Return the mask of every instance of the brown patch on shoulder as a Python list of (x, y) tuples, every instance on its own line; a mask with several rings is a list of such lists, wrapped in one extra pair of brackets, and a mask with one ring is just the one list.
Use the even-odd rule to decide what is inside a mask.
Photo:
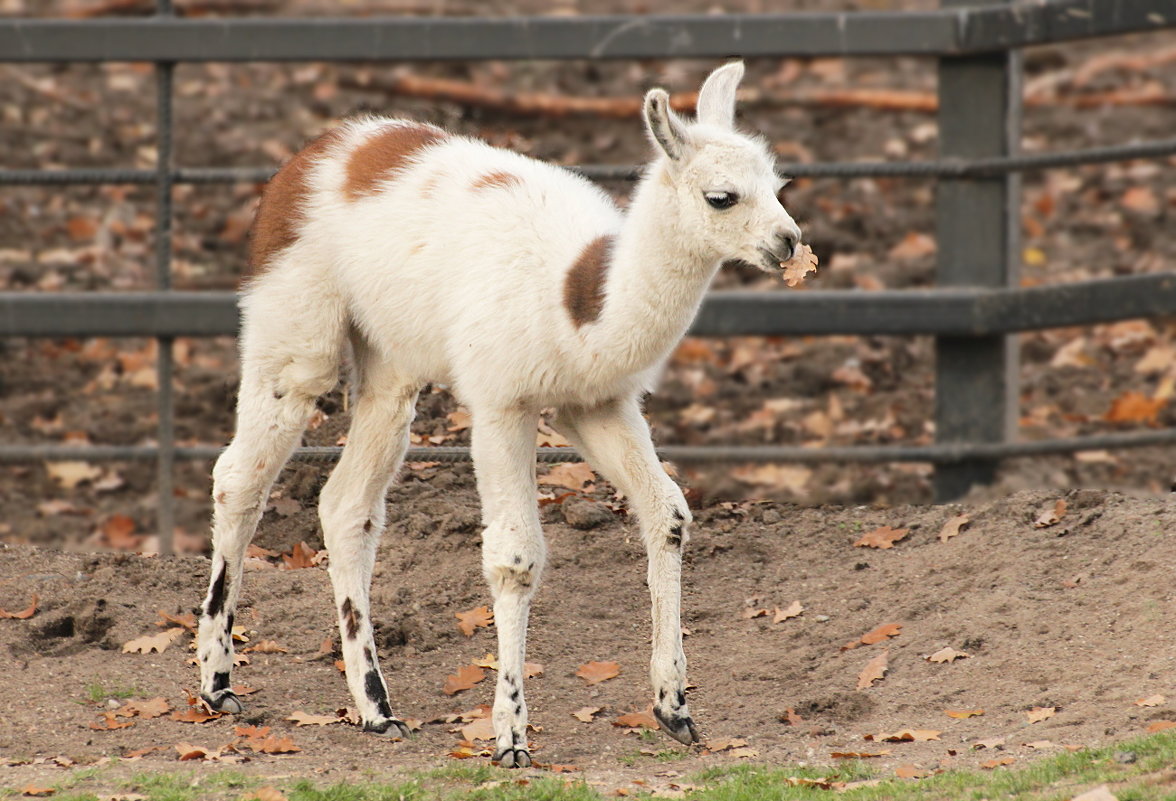
[(564, 304), (568, 311), (574, 325), (578, 328), (599, 318), (604, 304), (604, 286), (615, 240), (615, 236), (607, 235), (598, 237), (586, 245), (569, 271), (564, 283)]
[(522, 186), (522, 180), (519, 176), (505, 171), (495, 171), (482, 176), (473, 183), (471, 188), (474, 190), (484, 190), (498, 188), (509, 188), (512, 186)]
[(354, 150), (347, 164), (346, 175), (343, 191), (350, 201), (375, 193), (379, 181), (406, 167), (415, 154), (425, 148), (445, 141), (450, 136), (440, 129), (425, 125), (411, 124), (393, 124), (373, 133)]
[(310, 193), (307, 173), (328, 148), (340, 139), (340, 129), (333, 129), (313, 140), (294, 156), (270, 179), (262, 195), (251, 232), (249, 247), (249, 273), (255, 276), (266, 270), (275, 254), (292, 244), (298, 237), (298, 228), (302, 221), (302, 207)]

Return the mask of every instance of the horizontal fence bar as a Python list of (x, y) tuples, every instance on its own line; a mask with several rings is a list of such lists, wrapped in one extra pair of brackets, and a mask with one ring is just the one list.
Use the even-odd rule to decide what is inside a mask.
[[(993, 443), (939, 443), (923, 445), (864, 445), (813, 447), (791, 446), (661, 446), (656, 449), (660, 458), (679, 463), (863, 463), (908, 462), (944, 464), (976, 459), (997, 459), (1027, 457), (1176, 444), (1176, 427), (1043, 440)], [(0, 445), (0, 464), (72, 461), (100, 462), (149, 460), (158, 457), (158, 448), (152, 445), (120, 446)], [(408, 448), (406, 461), (451, 463), (471, 461), (469, 447)], [(213, 445), (177, 446), (174, 457), (178, 460), (197, 461), (215, 459), (224, 449)], [(301, 447), (294, 451), (292, 458), (299, 461), (338, 461), (343, 447)], [(573, 448), (536, 448), (537, 461), (548, 463), (583, 460)]]
[[(1153, 159), (1176, 155), (1176, 138), (1050, 153), (967, 160), (953, 159), (907, 162), (828, 162), (780, 164), (778, 170), (783, 177), (882, 177), (953, 178), (986, 177), (1010, 173), (1140, 159)], [(72, 169), (0, 169), (0, 185), (143, 184), (153, 184), (158, 178), (158, 173), (151, 169), (111, 168), (76, 168)], [(201, 167), (176, 169), (172, 173), (172, 183), (195, 184), (262, 183), (271, 178), (276, 169), (264, 167)], [(566, 168), (593, 180), (635, 181), (642, 175), (643, 166), (639, 165), (579, 165)]]
[(953, 55), (992, 51), (1124, 33), (1159, 30), (1176, 25), (1176, 11), (1169, 0), (1055, 0), (1045, 3), (994, 8), (980, 6), (916, 12), (893, 12), (477, 18), (390, 17), (275, 19), (254, 18), (174, 19), (165, 17), (74, 20), (17, 18), (0, 20), (0, 61), (30, 62), (139, 61), (412, 61), (510, 59), (635, 59), (818, 56)]
[[(1060, 327), (1089, 325), (1133, 318), (1176, 316), (1176, 272), (1079, 282), (1036, 288), (887, 290), (729, 291), (708, 293), (689, 333), (695, 336), (905, 335), (981, 336)], [(122, 336), (234, 336), (238, 330), (237, 294), (223, 291), (127, 293), (0, 293), (0, 336), (51, 337)]]

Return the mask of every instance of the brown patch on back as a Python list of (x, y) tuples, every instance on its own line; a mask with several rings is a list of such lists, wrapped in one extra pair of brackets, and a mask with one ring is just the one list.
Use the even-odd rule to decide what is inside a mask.
[(373, 133), (354, 150), (347, 164), (343, 192), (351, 201), (376, 193), (379, 182), (390, 174), (404, 169), (419, 150), (445, 141), (449, 135), (442, 130), (429, 126), (414, 124), (394, 124)]
[(573, 324), (578, 328), (599, 318), (604, 304), (604, 286), (612, 250), (615, 242), (615, 236), (608, 235), (598, 237), (586, 245), (569, 271), (564, 283), (564, 304), (570, 314)]
[(256, 276), (265, 271), (276, 253), (291, 245), (298, 237), (298, 228), (302, 221), (302, 207), (310, 193), (307, 173), (328, 148), (340, 139), (340, 129), (334, 129), (321, 135), (306, 146), (280, 168), (267, 185), (262, 195), (251, 232), (249, 247), (249, 273)]
[(473, 183), (471, 188), (476, 191), (500, 188), (504, 189), (513, 186), (522, 186), (522, 180), (519, 176), (505, 171), (495, 171), (482, 176)]

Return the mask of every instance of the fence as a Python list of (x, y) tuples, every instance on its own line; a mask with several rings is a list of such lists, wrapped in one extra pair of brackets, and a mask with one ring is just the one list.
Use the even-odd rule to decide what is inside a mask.
[[(173, 528), (172, 475), (175, 460), (213, 458), (218, 447), (177, 447), (174, 440), (172, 343), (176, 337), (236, 334), (238, 322), (235, 293), (171, 291), (172, 187), (179, 183), (262, 182), (273, 170), (176, 166), (172, 157), (173, 68), (178, 61), (414, 61), (448, 59), (603, 59), (917, 55), (938, 57), (941, 159), (914, 163), (828, 163), (784, 165), (782, 171), (793, 176), (937, 177), (938, 282), (942, 288), (909, 291), (769, 293), (726, 292), (709, 295), (690, 333), (700, 336), (832, 334), (928, 334), (937, 337), (936, 442), (932, 445), (807, 448), (764, 446), (659, 448), (666, 458), (685, 460), (772, 461), (917, 461), (935, 463), (936, 498), (955, 498), (974, 483), (990, 481), (1000, 458), (1176, 442), (1176, 428), (1028, 442), (1014, 441), (1018, 359), (1009, 333), (1176, 313), (1176, 272), (1029, 289), (1017, 289), (1019, 178), (1021, 171), (1176, 154), (1176, 139), (1033, 156), (1019, 155), (1021, 74), (1019, 47), (1176, 27), (1176, 9), (1169, 0), (1062, 0), (1024, 5), (995, 0), (944, 0), (938, 12), (477, 19), (183, 19), (174, 17), (170, 0), (158, 0), (155, 17), (84, 20), (0, 19), (0, 61), (43, 62), (147, 61), (156, 63), (158, 163), (154, 170), (119, 169), (0, 170), (0, 184), (153, 184), (156, 188), (156, 291), (137, 293), (0, 293), (0, 335), (32, 337), (151, 336), (159, 340), (158, 446), (2, 446), (0, 461), (156, 459), (158, 465), (159, 529), (164, 549), (170, 549)], [(595, 179), (634, 179), (636, 167), (587, 165), (580, 171)], [(410, 458), (453, 461), (468, 458), (465, 448), (411, 449)], [(297, 458), (337, 459), (338, 448), (301, 448)], [(540, 460), (575, 458), (569, 449), (543, 448)]]

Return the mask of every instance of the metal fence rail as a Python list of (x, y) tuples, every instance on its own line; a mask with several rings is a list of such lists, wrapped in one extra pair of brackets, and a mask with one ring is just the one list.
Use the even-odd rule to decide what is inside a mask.
[[(1016, 286), (1019, 172), (1176, 154), (1176, 139), (1031, 155), (1016, 153), (1020, 123), (1020, 47), (1176, 27), (1176, 6), (1169, 0), (1061, 0), (1029, 5), (998, 0), (944, 0), (939, 12), (478, 19), (378, 18), (352, 19), (180, 19), (172, 16), (171, 0), (157, 0), (154, 17), (88, 20), (0, 19), (0, 62), (150, 61), (156, 63), (159, 160), (155, 169), (102, 168), (0, 171), (0, 185), (149, 184), (156, 186), (156, 290), (142, 293), (0, 293), (0, 336), (151, 336), (159, 340), (159, 445), (112, 446), (0, 445), (0, 463), (48, 460), (157, 460), (161, 547), (170, 549), (173, 517), (171, 484), (174, 459), (213, 459), (218, 446), (179, 446), (174, 442), (172, 345), (175, 337), (233, 335), (239, 326), (235, 292), (171, 292), (172, 189), (175, 184), (261, 182), (272, 176), (272, 168), (185, 167), (172, 163), (173, 70), (178, 61), (404, 61), (454, 59), (589, 59), (918, 55), (939, 57), (941, 158), (933, 161), (793, 164), (781, 167), (786, 175), (815, 177), (891, 176), (938, 179), (939, 289), (877, 292), (715, 293), (708, 297), (690, 333), (703, 336), (823, 334), (931, 334), (937, 336), (937, 443), (813, 448), (664, 446), (662, 456), (684, 461), (915, 461), (936, 463), (936, 495), (946, 499), (989, 477), (1002, 458), (1176, 442), (1176, 429), (1139, 431), (1029, 442), (1014, 441), (1008, 423), (1015, 406), (1016, 360), (1008, 333), (1176, 313), (1176, 274), (1148, 275), (1029, 289)], [(640, 168), (629, 165), (586, 165), (575, 169), (595, 180), (635, 180)], [(467, 448), (413, 448), (411, 460), (453, 461), (469, 458)], [(296, 459), (338, 459), (339, 448), (300, 448)], [(571, 449), (540, 449), (538, 458), (554, 462), (575, 457)]]

